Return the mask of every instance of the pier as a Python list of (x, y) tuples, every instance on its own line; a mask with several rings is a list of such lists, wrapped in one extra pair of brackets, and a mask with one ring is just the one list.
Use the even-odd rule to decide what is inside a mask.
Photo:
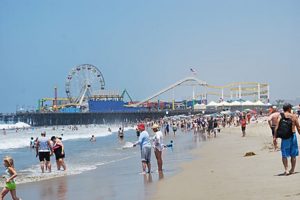
[(127, 113), (121, 112), (99, 113), (17, 113), (5, 119), (9, 119), (10, 121), (15, 123), (18, 122), (24, 122), (32, 126), (44, 126), (67, 125), (78, 125), (93, 124), (116, 123), (135, 123), (141, 120), (147, 119), (156, 120), (165, 117), (177, 115), (184, 115), (197, 114), (202, 113), (201, 111), (181, 110), (171, 110), (166, 113), (166, 111), (156, 111), (134, 112)]

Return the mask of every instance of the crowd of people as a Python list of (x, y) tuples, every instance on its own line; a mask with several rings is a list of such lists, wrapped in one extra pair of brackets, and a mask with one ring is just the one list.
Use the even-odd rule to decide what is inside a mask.
[[(163, 162), (162, 155), (164, 148), (173, 147), (173, 140), (168, 144), (164, 144), (164, 137), (169, 136), (171, 129), (173, 132), (173, 139), (176, 139), (176, 132), (180, 129), (182, 133), (192, 132), (196, 136), (200, 136), (205, 140), (216, 137), (221, 132), (221, 128), (230, 127), (241, 127), (242, 137), (246, 137), (246, 126), (252, 122), (257, 122), (258, 116), (257, 112), (237, 112), (233, 114), (213, 115), (202, 115), (188, 116), (180, 118), (164, 118), (154, 121), (145, 121), (138, 123), (136, 130), (137, 141), (133, 143), (133, 147), (140, 145), (142, 168), (142, 174), (151, 173), (151, 152), (153, 150), (157, 163), (157, 169), (158, 173), (163, 173)], [(274, 148), (279, 149), (277, 144), (277, 138), (281, 138), (281, 145), (280, 149), (282, 154), (282, 161), (284, 168), (284, 174), (289, 175), (295, 173), (296, 162), (296, 158), (299, 154), (296, 133), (296, 129), (300, 134), (300, 127), (298, 119), (300, 114), (300, 105), (297, 113), (292, 113), (292, 106), (289, 104), (285, 104), (281, 113), (274, 105), (271, 109), (267, 120), (272, 133)], [(64, 160), (65, 156), (65, 150), (61, 137), (53, 136), (50, 138), (46, 137), (46, 132), (42, 132), (40, 137), (35, 139), (31, 136), (30, 147), (36, 150), (36, 157), (39, 157), (41, 172), (43, 173), (47, 171), (51, 173), (51, 165), (50, 158), (53, 154), (55, 155), (57, 170), (67, 170)], [(18, 200), (16, 193), (16, 185), (14, 180), (17, 175), (14, 165), (13, 158), (6, 156), (3, 161), (6, 171), (6, 176), (4, 176), (6, 184), (1, 193), (0, 200), (9, 192), (14, 200)], [(119, 139), (123, 140), (125, 136), (124, 129), (120, 127), (117, 134)], [(288, 170), (288, 158), (291, 157), (291, 168)], [(149, 128), (154, 132), (151, 138), (148, 132)], [(93, 135), (90, 141), (95, 143), (96, 139)], [(71, 130), (79, 130), (74, 125)], [(110, 127), (107, 131), (111, 132)]]

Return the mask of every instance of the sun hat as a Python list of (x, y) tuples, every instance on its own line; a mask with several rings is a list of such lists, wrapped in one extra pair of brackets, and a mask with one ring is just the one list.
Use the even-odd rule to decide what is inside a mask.
[(158, 129), (159, 127), (159, 125), (157, 124), (153, 124), (152, 129)]

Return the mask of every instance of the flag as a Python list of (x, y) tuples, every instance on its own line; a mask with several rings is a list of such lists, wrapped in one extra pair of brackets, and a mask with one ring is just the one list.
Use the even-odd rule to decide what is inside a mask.
[(197, 73), (196, 70), (195, 70), (192, 68), (190, 68), (190, 71), (195, 75)]

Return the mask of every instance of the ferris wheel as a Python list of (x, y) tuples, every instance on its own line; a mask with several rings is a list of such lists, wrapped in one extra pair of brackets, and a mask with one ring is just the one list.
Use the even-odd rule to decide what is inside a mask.
[(69, 99), (71, 103), (75, 103), (81, 105), (88, 98), (96, 94), (100, 93), (101, 90), (104, 90), (105, 84), (104, 78), (102, 74), (98, 68), (92, 65), (88, 64), (83, 64), (78, 66), (77, 66), (71, 70), (66, 80), (65, 87), (66, 94)]

